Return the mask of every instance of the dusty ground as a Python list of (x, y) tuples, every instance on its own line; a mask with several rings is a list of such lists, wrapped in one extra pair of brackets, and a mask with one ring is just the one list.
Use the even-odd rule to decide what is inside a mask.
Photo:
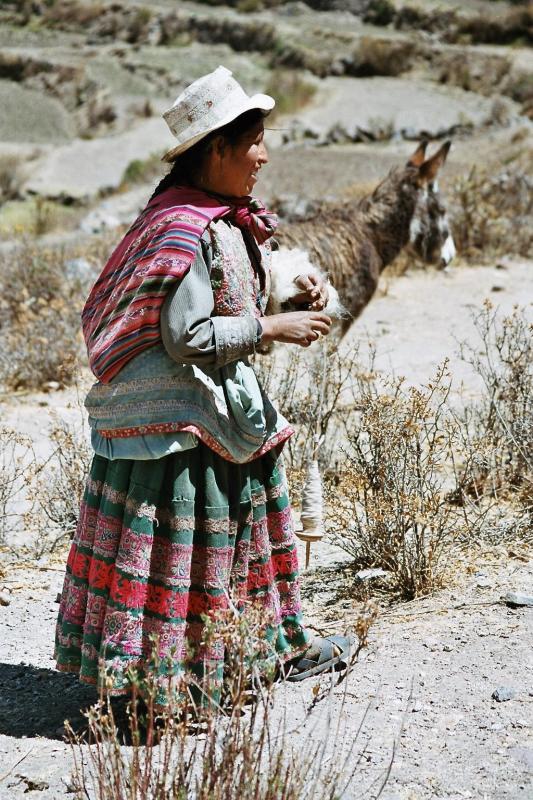
[[(354, 782), (345, 797), (356, 797), (385, 771), (395, 749), (391, 775), (383, 796), (388, 800), (423, 800), (431, 798), (491, 800), (533, 798), (533, 609), (510, 610), (499, 599), (510, 589), (533, 593), (533, 553), (511, 544), (488, 550), (480, 549), (465, 555), (466, 570), (456, 573), (449, 588), (430, 598), (391, 608), (384, 608), (371, 633), (369, 645), (347, 680), (300, 726), (312, 697), (313, 681), (279, 688), (277, 714), (290, 702), (294, 746), (304, 748), (309, 737), (327, 734), (327, 710), (342, 713), (345, 748), (351, 741), (368, 706), (369, 712), (354, 753), (366, 748)], [(4, 590), (11, 604), (0, 609), (0, 799), (11, 800), (26, 795), (52, 800), (68, 795), (71, 755), (62, 737), (65, 717), (80, 725), (80, 710), (95, 699), (91, 689), (80, 686), (74, 677), (55, 673), (51, 655), (57, 596), (62, 580), (62, 565), (45, 560), (38, 566), (8, 570)], [(504, 261), (498, 267), (457, 268), (448, 273), (413, 273), (389, 283), (352, 330), (347, 345), (366, 335), (378, 342), (378, 363), (416, 383), (426, 381), (441, 358), (449, 355), (459, 391), (461, 381), (473, 393), (472, 377), (457, 357), (456, 331), (464, 338), (472, 337), (470, 313), (487, 295), (509, 311), (516, 302), (531, 306), (533, 299), (533, 264)], [(354, 621), (358, 606), (350, 598), (346, 561), (330, 544), (314, 544), (310, 568), (302, 581), (308, 623), (322, 630), (337, 631)], [(42, 453), (46, 446), (46, 431), (51, 409), (70, 418), (77, 413), (72, 392), (23, 397), (2, 404), (2, 419), (32, 434)], [(499, 704), (490, 698), (494, 690), (505, 686), (517, 692), (511, 700)], [(335, 742), (334, 758), (341, 759), (341, 742)]]
[[(509, 609), (500, 599), (510, 589), (533, 594), (533, 552), (512, 542), (489, 549), (478, 547), (463, 555), (463, 569), (451, 568), (448, 588), (425, 600), (388, 608), (384, 600), (366, 650), (345, 681), (305, 719), (313, 696), (313, 681), (279, 687), (275, 712), (281, 718), (288, 707), (295, 750), (305, 752), (314, 737), (327, 737), (333, 764), (342, 761), (366, 712), (367, 717), (350, 758), (352, 769), (364, 749), (346, 798), (371, 797), (392, 760), (392, 771), (383, 796), (386, 800), (533, 800), (533, 609)], [(282, 45), (295, 42), (326, 62), (352, 59), (364, 36), (382, 44), (411, 41), (416, 51), (410, 71), (358, 78), (330, 73), (324, 78), (298, 67), (298, 76), (319, 86), (310, 106), (273, 121), (267, 135), (272, 157), (257, 192), (267, 201), (321, 198), (367, 188), (408, 157), (422, 134), (453, 135), (454, 144), (441, 180), (445, 193), (453, 178), (488, 164), (498, 173), (531, 147), (532, 126), (523, 97), (515, 100), (512, 87), (529, 86), (533, 69), (531, 49), (516, 41), (514, 46), (449, 45), (431, 33), (374, 28), (350, 13), (315, 13), (296, 2), (274, 18), (269, 12), (242, 16), (245, 23), (275, 23)], [(158, 115), (189, 80), (225, 63), (249, 91), (265, 90), (272, 75), (269, 52), (237, 51), (224, 42), (178, 39), (169, 45), (154, 44), (149, 33), (134, 42), (100, 36), (97, 30), (46, 28), (36, 16), (29, 25), (0, 24), (0, 58), (37, 62), (37, 78), (29, 69), (21, 79), (2, 73), (0, 92), (4, 112), (0, 117), (0, 155), (16, 153), (21, 159), (20, 197), (2, 205), (0, 231), (16, 231), (33, 218), (26, 193), (30, 189), (47, 197), (77, 198), (69, 233), (54, 225), (49, 235), (63, 241), (131, 219), (150, 193), (150, 185), (121, 186), (124, 171), (135, 159), (145, 159), (169, 146), (168, 133)], [(65, 718), (82, 725), (81, 711), (93, 702), (95, 693), (72, 677), (55, 672), (51, 654), (63, 565), (45, 558), (36, 563), (9, 567), (0, 587), (10, 605), (0, 605), (0, 800), (71, 798), (71, 753), (63, 738)], [(377, 366), (417, 384), (427, 381), (444, 358), (449, 357), (456, 402), (468, 400), (479, 388), (471, 371), (458, 357), (458, 340), (475, 341), (471, 313), (487, 296), (506, 313), (517, 303), (533, 309), (533, 262), (506, 258), (482, 267), (453, 268), (447, 273), (413, 271), (393, 280), (384, 276), (378, 294), (345, 341), (344, 348), (372, 339), (377, 345)], [(328, 543), (314, 544), (309, 570), (303, 575), (303, 594), (308, 624), (325, 632), (341, 631), (357, 617), (345, 556)], [(0, 421), (31, 436), (39, 458), (50, 451), (48, 431), (53, 413), (74, 423), (81, 419), (75, 391), (0, 397)], [(493, 15), (511, 7), (507, 2), (427, 0), (426, 7), (461, 7)], [(97, 109), (108, 101), (116, 114), (115, 122), (92, 125), (83, 120), (93, 99)], [(74, 76), (42, 90), (41, 60), (45, 76), (75, 66)], [(459, 56), (461, 68), (453, 81), (442, 84), (440, 68), (452, 66)], [(343, 735), (336, 739), (327, 724), (328, 712), (342, 719)], [(499, 686), (514, 689), (513, 699), (497, 704), (491, 695)], [(182, 14), (209, 14), (206, 4), (180, 3)], [(345, 142), (361, 128), (379, 141)], [(174, 0), (149, 3), (154, 14), (175, 6)], [(222, 8), (215, 13), (235, 20), (235, 12)], [(153, 117), (138, 111), (150, 99)], [(91, 95), (93, 80), (102, 95)], [(11, 236), (1, 246), (13, 247)], [(74, 96), (82, 101), (72, 110)]]

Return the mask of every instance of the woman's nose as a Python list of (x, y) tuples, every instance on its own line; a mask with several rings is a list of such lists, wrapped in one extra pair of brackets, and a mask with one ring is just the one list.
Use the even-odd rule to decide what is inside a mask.
[(265, 164), (269, 162), (268, 153), (265, 143), (262, 140), (259, 150), (259, 160), (261, 164)]

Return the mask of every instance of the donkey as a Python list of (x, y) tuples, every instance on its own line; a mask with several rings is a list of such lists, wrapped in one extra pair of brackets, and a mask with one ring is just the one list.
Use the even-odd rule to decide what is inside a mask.
[(285, 226), (277, 238), (281, 248), (273, 253), (273, 312), (290, 308), (290, 297), (295, 295), (294, 282), (300, 272), (313, 270), (318, 274), (326, 274), (332, 284), (327, 312), (341, 317), (341, 336), (345, 334), (354, 319), (358, 317), (375, 292), (381, 272), (405, 247), (427, 263), (436, 263), (442, 268), (448, 265), (456, 253), (449, 227), (447, 215), (439, 194), (437, 175), (445, 161), (451, 145), (449, 141), (445, 142), (435, 154), (426, 160), (425, 155), (428, 142), (423, 140), (403, 168), (394, 168), (369, 196), (360, 201), (325, 205), (311, 218)]

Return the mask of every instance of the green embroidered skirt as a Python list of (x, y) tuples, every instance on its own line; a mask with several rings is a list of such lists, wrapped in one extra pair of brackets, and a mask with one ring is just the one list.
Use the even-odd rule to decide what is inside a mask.
[[(94, 457), (81, 506), (79, 523), (69, 554), (56, 631), (56, 657), (58, 670), (78, 672), (81, 680), (103, 686), (114, 695), (130, 691), (131, 669), (168, 671), (170, 663), (175, 673), (186, 671), (201, 679), (208, 674), (221, 681), (225, 655), (223, 645), (205, 645), (205, 629), (211, 615), (233, 602), (244, 614), (249, 603), (256, 604), (269, 622), (265, 635), (282, 661), (304, 650), (309, 637), (302, 627), (297, 558), (291, 513), (282, 466), (274, 451), (244, 465), (230, 463), (200, 442), (196, 448), (148, 461)], [(157, 667), (150, 661), (157, 641)]]

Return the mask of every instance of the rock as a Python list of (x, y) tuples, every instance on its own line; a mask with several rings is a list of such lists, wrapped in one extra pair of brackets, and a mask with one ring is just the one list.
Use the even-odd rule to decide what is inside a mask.
[(516, 690), (510, 687), (498, 687), (492, 694), (492, 698), (497, 702), (504, 702), (513, 699), (516, 695)]
[(387, 577), (389, 573), (381, 568), (375, 568), (373, 569), (368, 569), (357, 572), (355, 577), (358, 581), (363, 582), (371, 580), (375, 578)]
[(37, 778), (35, 779), (24, 776), (20, 774), (15, 775), (15, 777), (19, 777), (26, 784), (26, 788), (23, 793), (28, 793), (33, 791), (37, 791), (41, 792), (47, 790), (49, 787), (49, 783), (45, 780)]
[(80, 228), (84, 233), (95, 234), (118, 227), (121, 223), (119, 219), (112, 214), (108, 213), (102, 208), (98, 208), (91, 212), (80, 224)]
[(61, 592), (58, 592), (55, 599), (55, 603), (59, 603), (58, 604), (61, 602), (62, 594)]
[(10, 598), (5, 594), (4, 593), (0, 593), (0, 605), (3, 606), (9, 606), (11, 602)]
[(508, 592), (503, 599), (506, 604), (511, 607), (533, 607), (533, 596), (517, 592)]

